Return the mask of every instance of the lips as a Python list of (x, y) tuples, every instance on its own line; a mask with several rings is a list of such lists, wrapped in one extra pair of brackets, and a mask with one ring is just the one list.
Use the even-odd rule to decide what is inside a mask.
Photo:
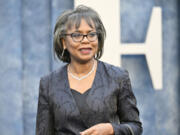
[(91, 50), (93, 49), (89, 48), (81, 48), (80, 51), (82, 54), (87, 54), (91, 53)]

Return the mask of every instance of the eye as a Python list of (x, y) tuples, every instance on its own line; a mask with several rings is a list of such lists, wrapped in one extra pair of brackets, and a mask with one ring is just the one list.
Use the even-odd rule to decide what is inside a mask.
[(80, 33), (72, 33), (71, 37), (72, 36), (74, 38), (78, 38), (82, 36), (82, 34)]
[(97, 34), (94, 32), (92, 32), (87, 34), (89, 35), (87, 36), (91, 37), (95, 37)]

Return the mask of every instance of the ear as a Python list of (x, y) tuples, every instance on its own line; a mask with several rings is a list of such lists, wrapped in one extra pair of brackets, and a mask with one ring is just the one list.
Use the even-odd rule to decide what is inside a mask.
[(66, 48), (66, 43), (64, 38), (61, 39), (61, 40), (63, 47), (64, 51)]

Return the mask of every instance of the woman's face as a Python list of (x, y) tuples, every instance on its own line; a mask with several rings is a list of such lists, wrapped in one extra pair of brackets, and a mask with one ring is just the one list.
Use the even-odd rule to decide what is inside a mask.
[[(86, 62), (87, 62), (93, 59), (98, 49), (98, 38), (95, 38), (95, 40), (91, 41), (88, 40), (87, 36), (84, 36), (83, 40), (79, 42), (77, 42), (73, 40), (71, 35), (68, 35), (63, 41), (63, 45), (64, 49), (67, 49), (70, 54), (71, 60), (71, 62), (75, 62), (74, 61), (83, 63)], [(92, 26), (94, 27), (92, 28), (88, 25), (84, 19), (82, 19), (80, 25), (78, 29), (75, 28), (75, 26), (71, 28), (71, 29), (67, 31), (67, 34), (71, 34), (74, 33), (73, 35), (75, 39), (77, 37), (78, 39), (79, 34), (83, 34), (84, 35), (88, 34), (89, 39), (93, 38), (94, 35), (96, 31), (94, 24)], [(97, 36), (96, 34), (95, 36)]]

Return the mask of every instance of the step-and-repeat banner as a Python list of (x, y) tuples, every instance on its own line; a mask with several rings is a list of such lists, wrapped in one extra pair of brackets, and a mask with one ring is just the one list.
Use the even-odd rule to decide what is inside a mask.
[(57, 18), (65, 9), (72, 9), (78, 5), (83, 4), (94, 8), (100, 15), (107, 31), (107, 38), (105, 42), (105, 48), (103, 56), (101, 60), (108, 62), (115, 65), (124, 67), (129, 71), (132, 84), (133, 90), (137, 99), (138, 106), (140, 110), (140, 118), (143, 124), (143, 135), (179, 135), (180, 133), (180, 69), (180, 35), (179, 4), (179, 0), (113, 0), (109, 1), (101, 0), (40, 0), (0, 0), (0, 90), (0, 135), (35, 135), (35, 129), (38, 95), (39, 81), (40, 77), (60, 67), (64, 63), (54, 60), (52, 52), (52, 32)]

